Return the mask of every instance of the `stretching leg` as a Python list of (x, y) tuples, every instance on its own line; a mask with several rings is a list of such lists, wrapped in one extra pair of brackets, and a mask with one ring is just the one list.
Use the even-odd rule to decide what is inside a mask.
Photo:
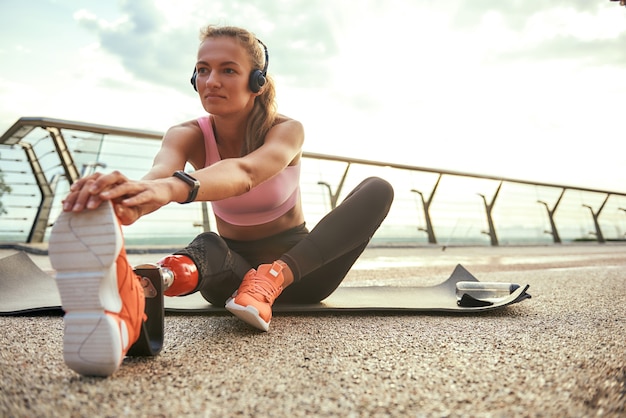
[(366, 246), (388, 213), (393, 197), (393, 188), (385, 181), (378, 178), (370, 178), (365, 180), (346, 197), (343, 202), (321, 220), (310, 233), (302, 226), (268, 238), (251, 242), (227, 240), (212, 232), (200, 234), (185, 248), (175, 253), (189, 257), (197, 267), (199, 279), (198, 286), (193, 292), (200, 291), (203, 297), (213, 305), (220, 306), (238, 289), (244, 276), (250, 269), (279, 258), (288, 265), (294, 276), (294, 283), (285, 289), (278, 302), (310, 303), (322, 300), (335, 290)]
[(278, 300), (305, 303), (320, 301), (332, 293), (339, 285), (351, 267), (363, 251), (386, 216), (393, 200), (393, 189), (389, 183), (379, 178), (372, 177), (365, 180), (350, 193), (341, 204), (324, 217), (306, 237), (279, 258), (290, 267), (294, 277), (294, 283), (285, 290)]

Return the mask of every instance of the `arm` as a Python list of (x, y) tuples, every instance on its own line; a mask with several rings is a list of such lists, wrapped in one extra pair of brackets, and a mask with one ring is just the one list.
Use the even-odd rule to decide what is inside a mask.
[[(303, 126), (295, 120), (288, 120), (274, 126), (267, 134), (263, 145), (252, 153), (238, 158), (228, 158), (191, 173), (201, 184), (196, 201), (212, 201), (240, 195), (275, 175), (300, 157), (304, 136)], [(163, 146), (155, 158), (153, 167), (143, 179), (152, 181), (164, 187), (159, 189), (161, 196), (170, 196), (164, 204), (185, 201), (190, 188), (182, 181), (171, 176), (174, 171), (183, 169), (186, 162), (190, 161), (195, 167), (204, 165), (204, 153), (198, 157), (198, 147), (194, 145), (194, 131), (188, 127), (180, 126), (169, 131), (165, 136)], [(141, 191), (127, 185), (114, 192), (110, 191), (104, 196), (111, 198), (130, 194), (132, 197), (124, 199), (122, 203), (129, 206), (145, 205), (154, 200), (162, 203), (164, 199), (158, 197), (150, 190)], [(195, 129), (200, 129), (195, 124)]]
[(287, 120), (274, 126), (267, 134), (263, 145), (251, 153), (242, 157), (225, 159), (215, 164), (192, 173), (193, 177), (199, 180), (201, 185), (198, 195), (197, 200), (202, 201), (212, 201), (240, 195), (277, 174), (289, 165), (297, 161), (301, 155), (304, 138), (304, 131), (300, 122), (293, 120)]
[[(105, 193), (103, 197), (112, 198), (121, 197), (123, 205), (116, 207), (118, 216), (126, 224), (134, 222), (140, 217), (155, 211), (171, 201), (182, 201), (176, 197), (182, 193), (185, 201), (188, 191), (188, 186), (180, 180), (173, 178), (172, 175), (175, 171), (184, 169), (188, 161), (195, 167), (202, 167), (205, 163), (204, 141), (202, 132), (196, 121), (189, 121), (170, 128), (163, 137), (161, 148), (155, 155), (151, 169), (143, 176), (141, 181), (134, 184), (127, 184), (125, 188), (118, 191), (108, 190), (109, 196)], [(140, 195), (144, 198), (134, 205), (132, 198)], [(120, 196), (125, 191), (126, 193)]]
[[(164, 138), (162, 147), (156, 157), (152, 168), (140, 182), (130, 181), (117, 172), (95, 179), (89, 187), (89, 195), (82, 202), (82, 207), (73, 210), (96, 207), (103, 200), (112, 200), (117, 203), (116, 207), (118, 215), (124, 224), (128, 224), (170, 202), (182, 202), (186, 200), (190, 188), (183, 182), (171, 176), (173, 172), (184, 168), (185, 163), (189, 161), (195, 166), (202, 166), (204, 162), (204, 153), (198, 157), (198, 135), (202, 135), (197, 124), (187, 123), (170, 129)], [(302, 125), (295, 120), (288, 120), (274, 126), (267, 134), (263, 146), (244, 157), (226, 159), (196, 171), (191, 175), (200, 181), (201, 186), (196, 200), (209, 201), (218, 200), (242, 194), (278, 173), (290, 164), (300, 158), (304, 136)]]
[[(107, 174), (96, 173), (76, 181), (70, 188), (70, 192), (63, 202), (63, 210), (77, 212), (87, 209), (93, 209), (99, 206), (103, 200), (112, 200), (116, 205), (117, 214), (124, 224), (131, 224), (141, 216), (152, 212), (178, 196), (188, 193), (188, 187), (181, 181), (170, 177), (174, 171), (183, 169), (188, 160), (193, 166), (202, 166), (204, 162), (204, 153), (202, 135), (200, 128), (193, 120), (173, 127), (168, 130), (163, 139), (161, 148), (155, 157), (152, 168), (140, 181), (132, 181), (118, 171)], [(143, 204), (133, 205), (126, 205), (125, 200), (138, 195), (145, 195)]]
[(195, 168), (204, 166), (205, 160), (202, 132), (196, 121), (191, 121), (171, 127), (166, 133), (163, 138), (161, 147), (154, 158), (152, 167), (142, 179), (147, 180), (162, 179), (170, 177), (174, 171), (183, 170), (187, 162), (191, 163)]

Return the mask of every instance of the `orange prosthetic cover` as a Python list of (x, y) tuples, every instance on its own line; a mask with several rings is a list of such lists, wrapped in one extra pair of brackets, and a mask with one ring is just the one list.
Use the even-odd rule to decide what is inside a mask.
[(170, 255), (157, 262), (158, 265), (170, 270), (174, 276), (173, 284), (163, 293), (167, 296), (179, 296), (188, 294), (194, 291), (198, 284), (198, 271), (194, 262), (188, 257), (184, 255)]

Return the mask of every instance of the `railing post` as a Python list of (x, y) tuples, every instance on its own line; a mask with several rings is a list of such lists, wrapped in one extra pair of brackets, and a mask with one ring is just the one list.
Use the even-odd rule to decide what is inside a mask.
[(60, 129), (55, 127), (47, 127), (46, 129), (50, 134), (59, 157), (62, 166), (65, 172), (65, 175), (71, 185), (81, 177), (74, 162), (70, 151)]
[(496, 199), (501, 189), (503, 183), (504, 182), (500, 181), (499, 185), (490, 203), (488, 203), (486, 197), (482, 194), (478, 194), (483, 200), (486, 212), (488, 227), (489, 228), (487, 232), (482, 232), (489, 235), (492, 246), (498, 246), (499, 244), (492, 215), (493, 208), (495, 204)]
[(81, 177), (85, 177), (85, 176), (93, 174), (97, 168), (101, 168), (105, 169), (107, 167), (106, 163), (95, 161), (94, 161), (84, 164), (83, 165), (81, 171)]
[(202, 221), (203, 232), (209, 232), (211, 231), (209, 214), (208, 213), (208, 205), (206, 201), (202, 201), (204, 202), (201, 202), (201, 207), (202, 215), (203, 223)]
[(26, 142), (19, 142), (25, 153), (38, 187), (41, 193), (41, 200), (26, 243), (40, 243), (44, 241), (45, 234), (49, 221), (51, 208), (54, 197), (54, 192), (44, 173), (31, 144)]
[(425, 215), (426, 228), (418, 228), (418, 230), (425, 231), (428, 236), (428, 242), (432, 244), (436, 244), (437, 242), (430, 214), (430, 207), (435, 193), (437, 189), (442, 176), (442, 174), (439, 174), (438, 178), (427, 200), (424, 198), (424, 194), (422, 192), (415, 189), (411, 189), (411, 193), (412, 192), (419, 194), (423, 205), (424, 217)]
[(193, 226), (196, 227), (201, 227), (203, 232), (210, 232), (210, 220), (208, 210), (208, 206), (207, 202), (203, 201), (204, 202), (200, 202), (201, 206), (202, 222), (193, 222)]
[(600, 225), (598, 219), (602, 211), (611, 195), (609, 192), (598, 211), (594, 213), (593, 208), (589, 205), (581, 205), (589, 209), (592, 216), (593, 221), (595, 229), (595, 233), (598, 243), (605, 243), (605, 239), (602, 233)]
[(343, 188), (351, 164), (352, 163), (348, 162), (346, 168), (342, 177), (337, 187), (337, 189), (334, 194), (331, 187), (327, 182), (320, 181), (316, 184), (321, 185), (326, 187), (328, 192), (331, 205), (331, 210), (336, 208), (339, 196)]
[(553, 241), (558, 244), (562, 243), (554, 218), (554, 215), (564, 195), (566, 188), (563, 188), (561, 193), (554, 206), (551, 210), (547, 203), (543, 201), (538, 200), (537, 202), (544, 205), (547, 211), (551, 227), (551, 231), (545, 231), (553, 236)]

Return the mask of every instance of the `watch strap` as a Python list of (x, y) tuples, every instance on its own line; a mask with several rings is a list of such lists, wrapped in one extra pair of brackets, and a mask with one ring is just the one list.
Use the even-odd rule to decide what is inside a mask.
[(190, 188), (190, 190), (187, 199), (183, 202), (179, 202), (182, 204), (186, 204), (194, 201), (197, 196), (200, 186), (200, 182), (196, 179), (187, 173), (181, 170), (179, 170), (173, 173), (173, 177), (175, 177), (181, 180), (187, 184)]

